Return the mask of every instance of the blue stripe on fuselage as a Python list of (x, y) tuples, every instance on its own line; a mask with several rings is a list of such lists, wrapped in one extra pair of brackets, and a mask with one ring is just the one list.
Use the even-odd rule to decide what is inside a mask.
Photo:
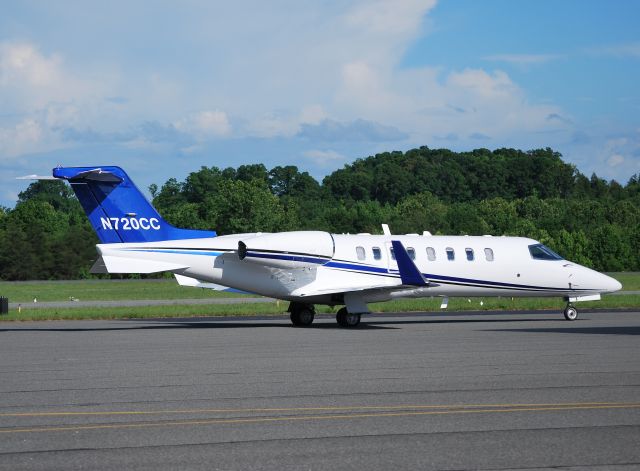
[[(502, 289), (509, 289), (513, 290), (518, 289), (536, 291), (555, 291), (566, 292), (566, 288), (527, 285), (493, 281), (472, 279), (456, 277), (426, 273), (422, 273), (423, 277), (430, 281), (479, 287)], [(375, 266), (357, 265), (353, 263), (345, 262), (337, 262), (331, 261), (325, 265), (326, 267), (366, 274), (388, 276), (394, 278), (399, 278), (399, 271)]]

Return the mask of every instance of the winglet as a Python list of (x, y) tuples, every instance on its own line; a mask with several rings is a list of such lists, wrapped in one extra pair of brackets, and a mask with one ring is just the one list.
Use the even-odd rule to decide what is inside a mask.
[(428, 282), (424, 278), (419, 270), (411, 259), (406, 250), (400, 241), (394, 240), (392, 244), (402, 282), (404, 285), (423, 286), (427, 286)]

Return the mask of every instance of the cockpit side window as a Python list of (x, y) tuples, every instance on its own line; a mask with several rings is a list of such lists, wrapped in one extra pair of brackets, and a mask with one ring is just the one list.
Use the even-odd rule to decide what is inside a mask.
[(549, 248), (542, 244), (533, 244), (528, 246), (531, 257), (536, 260), (563, 260), (563, 258)]

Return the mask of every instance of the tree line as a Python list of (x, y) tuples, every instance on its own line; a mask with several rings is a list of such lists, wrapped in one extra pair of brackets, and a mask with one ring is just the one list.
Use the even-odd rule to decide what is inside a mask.
[[(172, 178), (160, 186), (150, 185), (154, 205), (167, 221), (179, 227), (214, 229), (221, 235), (242, 232), (270, 232), (311, 229), (342, 233), (381, 233), (380, 223), (387, 222), (395, 233), (421, 233), (426, 229), (433, 234), (512, 235), (532, 237), (548, 245), (567, 259), (604, 271), (640, 270), (640, 175), (633, 175), (625, 185), (592, 175), (589, 179), (550, 148), (524, 152), (516, 149), (479, 150), (458, 153), (445, 149), (423, 147), (405, 152), (389, 152), (357, 160), (330, 174), (320, 182), (295, 166), (277, 166), (268, 170), (263, 164), (243, 165), (236, 168), (203, 167), (191, 173), (182, 181)], [(33, 182), (20, 196), (14, 209), (0, 208), (0, 277), (4, 280), (87, 278), (95, 253), (97, 239), (71, 189), (61, 181)]]

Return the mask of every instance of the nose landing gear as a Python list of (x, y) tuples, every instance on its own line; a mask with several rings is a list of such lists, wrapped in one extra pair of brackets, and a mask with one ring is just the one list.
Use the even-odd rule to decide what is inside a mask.
[(578, 317), (578, 312), (576, 308), (571, 304), (569, 302), (563, 312), (565, 319), (569, 321), (573, 321), (577, 319)]

